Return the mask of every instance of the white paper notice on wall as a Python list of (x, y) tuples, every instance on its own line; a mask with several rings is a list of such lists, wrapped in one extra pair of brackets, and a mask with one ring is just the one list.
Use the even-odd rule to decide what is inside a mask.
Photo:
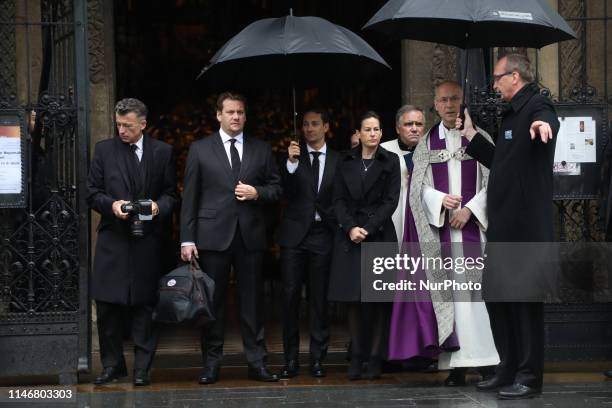
[(20, 194), (22, 191), (22, 176), (21, 149), (20, 126), (0, 126), (0, 194)]
[(591, 117), (560, 117), (559, 120), (561, 125), (557, 137), (554, 161), (560, 163), (564, 162), (587, 163), (592, 163), (596, 162), (596, 121)]

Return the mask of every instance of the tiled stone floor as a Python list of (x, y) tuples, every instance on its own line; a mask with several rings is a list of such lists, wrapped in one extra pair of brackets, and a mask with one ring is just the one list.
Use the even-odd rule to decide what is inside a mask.
[[(129, 378), (106, 386), (96, 387), (88, 382), (92, 379), (85, 376), (75, 388), (77, 399), (63, 404), (53, 404), (49, 401), (41, 402), (10, 402), (5, 398), (0, 398), (0, 407), (42, 407), (119, 408), (133, 407), (154, 408), (227, 407), (231, 408), (266, 407), (293, 407), (297, 408), (318, 407), (412, 407), (469, 408), (473, 407), (552, 408), (612, 407), (612, 381), (606, 380), (600, 372), (548, 372), (545, 377), (544, 393), (541, 397), (522, 401), (499, 401), (493, 393), (478, 392), (473, 386), (447, 388), (441, 385), (447, 373), (397, 373), (385, 374), (381, 380), (348, 382), (345, 378), (347, 368), (342, 365), (329, 365), (327, 377), (322, 379), (311, 378), (305, 373), (291, 380), (269, 385), (247, 380), (245, 367), (223, 368), (221, 381), (211, 386), (200, 386), (195, 382), (199, 368), (154, 369), (152, 375), (153, 383), (150, 387), (136, 388), (132, 386)], [(6, 395), (8, 388), (0, 386), (0, 395)], [(471, 375), (468, 379), (473, 383), (477, 378)], [(49, 388), (41, 385), (27, 388)], [(270, 368), (278, 370), (278, 366)]]

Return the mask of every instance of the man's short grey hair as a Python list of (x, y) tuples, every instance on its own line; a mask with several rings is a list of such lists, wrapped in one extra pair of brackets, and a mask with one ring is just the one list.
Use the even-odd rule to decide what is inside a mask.
[(115, 108), (115, 113), (119, 115), (125, 115), (134, 112), (138, 118), (142, 119), (146, 119), (148, 112), (146, 105), (141, 101), (135, 98), (124, 98), (116, 103)]
[(444, 85), (451, 85), (456, 87), (462, 92), (463, 92), (463, 88), (460, 83), (454, 80), (448, 79), (447, 79), (438, 83), (434, 88), (434, 94), (436, 98), (437, 96), (438, 89)]
[(506, 58), (505, 69), (506, 72), (517, 72), (522, 79), (527, 82), (535, 82), (535, 71), (533, 66), (527, 56), (517, 53), (508, 53), (499, 59)]
[(420, 112), (423, 116), (424, 122), (425, 120), (425, 113), (423, 109), (415, 105), (408, 104), (401, 106), (398, 110), (395, 119), (396, 126), (400, 126), (400, 121), (402, 116), (407, 113), (409, 112), (416, 111)]

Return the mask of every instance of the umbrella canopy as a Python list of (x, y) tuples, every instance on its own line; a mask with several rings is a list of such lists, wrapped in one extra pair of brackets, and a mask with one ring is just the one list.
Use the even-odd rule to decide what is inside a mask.
[(575, 39), (576, 35), (562, 17), (542, 0), (390, 0), (370, 19), (364, 27), (373, 29), (394, 37), (440, 43), (454, 46), (465, 49), (497, 46), (502, 47), (528, 47), (539, 48), (559, 41)]
[(209, 63), (201, 72), (207, 82), (216, 86), (248, 86), (257, 88), (272, 86), (314, 85), (323, 81), (344, 82), (357, 80), (390, 68), (380, 55), (360, 37), (351, 31), (319, 17), (297, 17), (290, 15), (285, 17), (263, 19), (252, 23), (231, 39), (213, 56)]

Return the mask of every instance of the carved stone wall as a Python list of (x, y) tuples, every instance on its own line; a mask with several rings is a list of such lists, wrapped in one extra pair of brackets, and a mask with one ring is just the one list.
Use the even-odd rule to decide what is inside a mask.
[[(90, 149), (92, 153), (96, 142), (112, 137), (114, 133), (113, 113), (115, 100), (114, 35), (113, 12), (113, 2), (102, 0), (87, 0), (88, 22), (88, 48), (90, 91), (89, 97), (90, 119), (89, 123)], [(96, 212), (92, 212), (91, 223), (91, 250), (93, 258), (97, 236), (96, 229), (100, 217)], [(94, 344), (97, 340), (97, 336), (93, 336)]]
[[(559, 46), (560, 74), (560, 92), (562, 100), (568, 98), (573, 88), (580, 86), (582, 82), (586, 80), (584, 77), (586, 60), (586, 52), (584, 38), (586, 27), (584, 21), (573, 20), (568, 22), (577, 35), (576, 40), (562, 42)], [(559, 0), (559, 14), (565, 18), (575, 18), (586, 17), (586, 13), (584, 0)]]
[(445, 80), (456, 78), (457, 67), (456, 48), (451, 46), (440, 44), (435, 44), (434, 47), (432, 61), (432, 85), (435, 86)]
[(403, 103), (409, 103), (422, 107), (426, 114), (426, 125), (431, 127), (438, 118), (433, 106), (434, 90), (435, 85), (446, 79), (455, 79), (457, 66), (455, 48), (450, 46), (410, 40), (403, 40), (402, 45), (402, 85), (403, 89), (402, 96)]
[(88, 45), (90, 92), (90, 146), (92, 150), (97, 141), (111, 137), (114, 131), (113, 116), (113, 109), (115, 101), (114, 37), (113, 10), (113, 2), (101, 0), (88, 0)]

